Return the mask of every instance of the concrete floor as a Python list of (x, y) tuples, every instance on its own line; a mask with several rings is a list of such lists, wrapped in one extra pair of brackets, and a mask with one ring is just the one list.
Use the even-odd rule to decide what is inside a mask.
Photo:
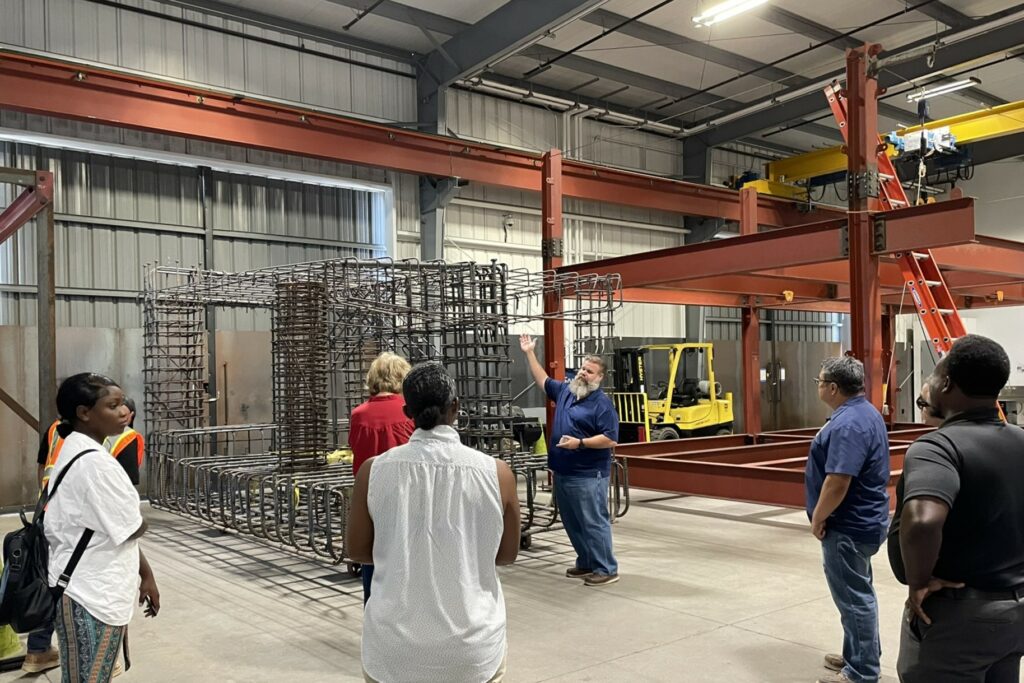
[[(725, 501), (635, 491), (632, 510), (614, 528), (622, 582), (605, 588), (588, 588), (562, 574), (573, 558), (563, 532), (540, 535), (514, 566), (500, 569), (509, 614), (509, 682), (655, 681), (783, 683), (816, 681), (823, 653), (841, 648), (841, 628), (821, 572), (819, 544), (810, 536), (803, 512)], [(130, 629), (134, 667), (118, 681), (155, 683), (284, 681), (313, 682), (360, 681), (361, 584), (343, 572), (164, 513), (149, 510), (150, 530), (143, 543), (160, 583), (163, 609), (155, 621), (137, 616)], [(883, 681), (893, 683), (904, 589), (893, 578), (882, 550), (874, 564), (882, 616)], [(0, 674), (0, 681), (60, 681), (58, 669), (46, 675)], [(14, 518), (0, 518), (0, 527), (11, 528)]]

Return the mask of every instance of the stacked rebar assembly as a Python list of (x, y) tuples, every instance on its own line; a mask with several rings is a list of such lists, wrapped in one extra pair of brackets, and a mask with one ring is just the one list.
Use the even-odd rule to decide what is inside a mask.
[[(339, 259), (235, 273), (156, 267), (148, 273), (145, 297), (145, 398), (149, 427), (149, 492), (154, 505), (334, 562), (346, 561), (344, 538), (353, 477), (350, 464), (330, 455), (347, 446), (349, 413), (367, 398), (365, 378), (370, 362), (382, 351), (393, 351), (415, 363), (430, 359), (443, 362), (455, 379), (462, 408), (457, 425), (464, 443), (508, 462), (521, 481), (524, 500), (523, 546), (535, 532), (558, 527), (557, 509), (545, 491), (547, 462), (515, 441), (510, 327), (550, 318), (563, 318), (575, 361), (587, 354), (609, 352), (614, 312), (622, 305), (619, 277), (511, 270), (501, 264)], [(207, 312), (224, 307), (270, 310), (273, 424), (209, 426), (206, 392)], [(618, 511), (626, 482), (619, 479), (611, 492)]]

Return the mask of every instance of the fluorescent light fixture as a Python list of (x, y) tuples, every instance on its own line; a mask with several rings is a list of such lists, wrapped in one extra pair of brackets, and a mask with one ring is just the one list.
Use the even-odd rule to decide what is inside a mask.
[(707, 27), (742, 13), (767, 2), (767, 0), (727, 0), (710, 8), (700, 15), (693, 18), (693, 22), (697, 26)]
[(979, 85), (981, 83), (980, 79), (971, 76), (970, 78), (949, 83), (933, 88), (921, 90), (908, 94), (907, 99), (910, 102), (914, 102), (948, 94), (954, 92)]
[(207, 167), (215, 171), (283, 181), (377, 193), (391, 192), (392, 188), (386, 184), (324, 175), (282, 168), (238, 162), (210, 157), (178, 153), (145, 148), (7, 128), (0, 128), (0, 141), (18, 143), (65, 150), (193, 168)]
[(714, 239), (724, 239), (738, 237), (740, 236), (738, 232), (726, 231), (720, 231), (714, 234)]

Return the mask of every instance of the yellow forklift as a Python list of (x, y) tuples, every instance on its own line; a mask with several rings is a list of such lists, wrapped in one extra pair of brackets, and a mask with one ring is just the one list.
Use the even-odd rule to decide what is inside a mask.
[[(619, 349), (614, 359), (615, 385), (612, 397), (620, 422), (620, 442), (624, 443), (731, 434), (733, 429), (733, 396), (731, 392), (723, 393), (721, 385), (715, 381), (713, 344), (707, 343), (678, 343), (643, 346)], [(668, 378), (654, 382), (652, 388), (648, 382), (648, 367), (665, 368)]]

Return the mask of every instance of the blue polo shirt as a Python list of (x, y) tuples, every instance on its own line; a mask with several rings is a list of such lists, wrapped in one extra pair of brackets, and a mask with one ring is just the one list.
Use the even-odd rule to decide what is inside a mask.
[(550, 436), (548, 466), (556, 474), (568, 476), (610, 476), (611, 448), (597, 449), (586, 448), (574, 450), (561, 449), (556, 446), (564, 434), (576, 438), (586, 438), (603, 434), (614, 441), (618, 440), (618, 417), (610, 399), (600, 388), (579, 401), (568, 387), (568, 382), (559, 382), (548, 378), (545, 383), (546, 395), (556, 404)]
[(850, 399), (837, 408), (812, 442), (806, 468), (805, 478), (807, 515), (809, 519), (818, 501), (825, 478), (829, 474), (844, 474), (852, 477), (849, 489), (843, 501), (826, 522), (826, 530), (836, 530), (849, 536), (858, 542), (879, 544), (885, 539), (889, 514), (889, 498), (887, 490), (890, 475), (888, 434), (882, 417), (877, 409), (862, 396)]

